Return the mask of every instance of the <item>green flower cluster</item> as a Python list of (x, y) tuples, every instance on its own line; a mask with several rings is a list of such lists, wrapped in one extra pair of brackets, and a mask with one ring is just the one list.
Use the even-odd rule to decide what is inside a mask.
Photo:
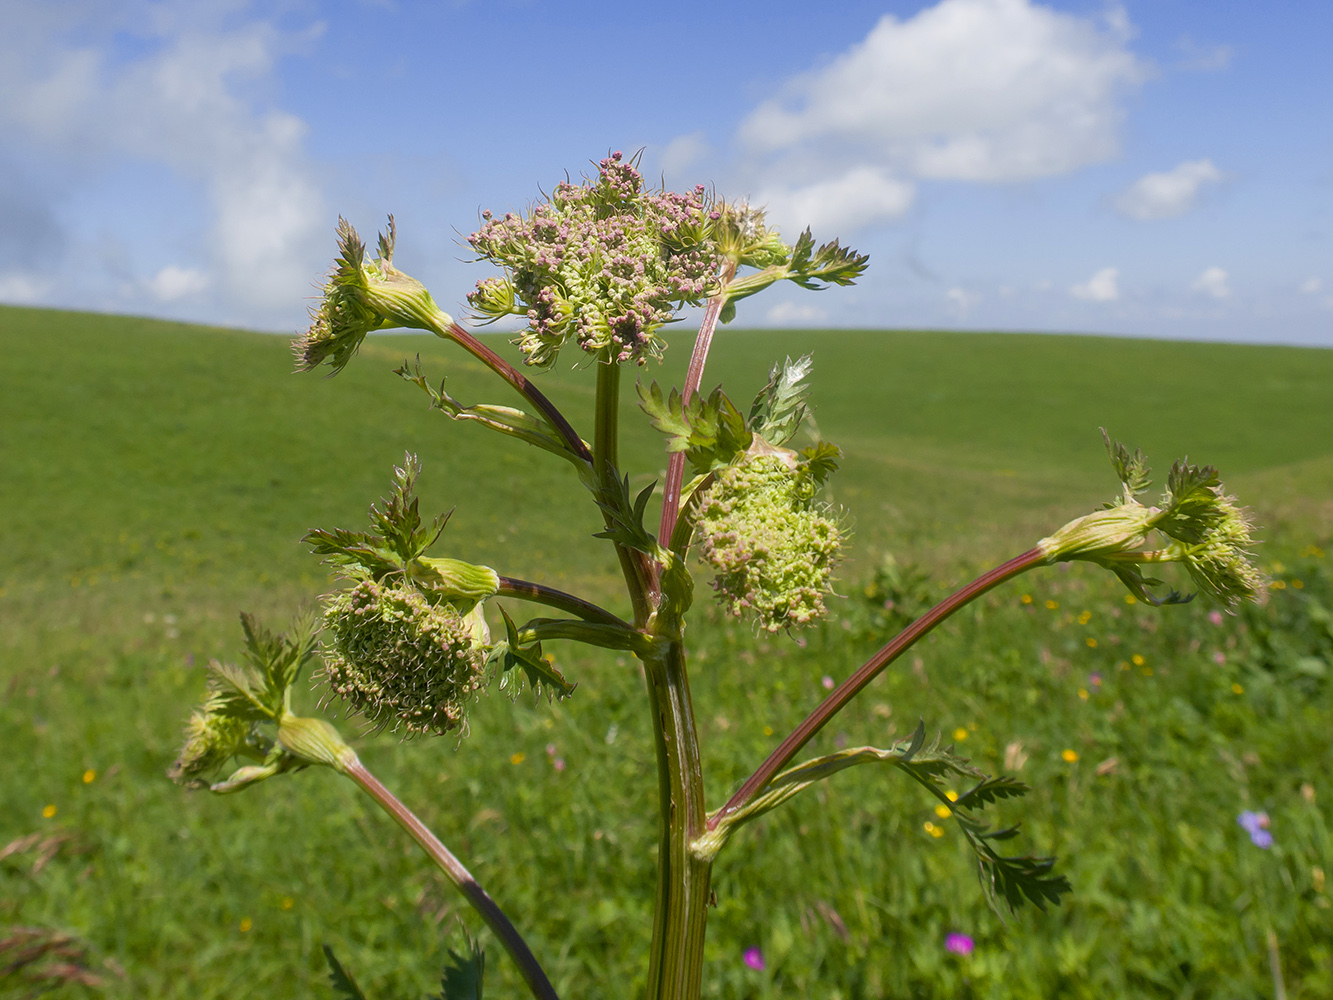
[(702, 185), (689, 194), (645, 190), (642, 175), (617, 152), (600, 161), (597, 179), (556, 185), (549, 200), (536, 206), (526, 217), (511, 212), (499, 219), (484, 211), (484, 225), (468, 239), (479, 256), (506, 269), (507, 277), (483, 279), (467, 299), (482, 318), (493, 321), (508, 315), (526, 315), (529, 329), (516, 341), (530, 365), (549, 366), (569, 339), (602, 362), (645, 361), (660, 356), (664, 344), (656, 333), (682, 305), (702, 303), (715, 287), (722, 258), (709, 230), (720, 213), (708, 203)]
[(465, 720), (466, 704), (484, 684), (488, 637), (479, 605), (466, 617), (447, 601), (433, 604), (411, 584), (396, 586), (367, 579), (333, 596), (325, 608), (325, 676), (331, 689), (378, 729), (404, 729), (410, 734), (442, 734), (458, 728)]
[(207, 788), (211, 783), (210, 779), (234, 756), (246, 754), (248, 740), (254, 727), (252, 722), (218, 713), (218, 695), (214, 688), (203, 705), (192, 713), (185, 727), (185, 741), (175, 762), (168, 771), (168, 777), (182, 786), (193, 788)]
[(829, 581), (843, 537), (839, 525), (814, 498), (818, 481), (806, 470), (780, 453), (754, 456), (722, 469), (702, 502), (698, 524), (702, 557), (717, 572), (713, 585), (734, 616), (751, 615), (762, 629), (771, 632), (810, 624), (826, 614), (824, 597), (831, 592)]

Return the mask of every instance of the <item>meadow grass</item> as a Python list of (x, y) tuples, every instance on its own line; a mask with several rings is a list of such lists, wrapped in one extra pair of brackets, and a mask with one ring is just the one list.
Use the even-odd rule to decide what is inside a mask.
[[(1214, 464), (1270, 530), (1264, 559), (1284, 585), (1266, 609), (1215, 625), (1204, 606), (1147, 610), (1089, 571), (1044, 571), (996, 591), (876, 682), (818, 746), (883, 744), (924, 720), (960, 740), (983, 769), (1015, 768), (1035, 791), (1000, 814), (1023, 822), (1027, 846), (1058, 855), (1076, 890), (1061, 909), (1002, 922), (985, 910), (959, 836), (897, 775), (857, 768), (739, 834), (716, 867), (718, 907), (710, 924), (706, 995), (724, 997), (1248, 997), (1273, 994), (1269, 931), (1292, 998), (1333, 994), (1329, 748), (1330, 577), (1322, 554), (1333, 520), (1333, 351), (1046, 336), (723, 330), (704, 383), (725, 382), (742, 406), (782, 356), (814, 351), (816, 420), (847, 455), (833, 487), (857, 534), (835, 618), (803, 639), (758, 639), (702, 607), (692, 628), (694, 694), (713, 805), (823, 696), (822, 677), (843, 678), (875, 647), (876, 607), (858, 594), (885, 552), (921, 565), (934, 593), (1017, 551), (1113, 493), (1096, 427), (1145, 449), (1161, 472), (1181, 453)], [(557, 464), (426, 411), (426, 396), (387, 373), (413, 355), (460, 400), (504, 403), (477, 365), (430, 337), (376, 336), (337, 380), (293, 376), (283, 338), (119, 317), (0, 308), (0, 743), (11, 760), (0, 793), (0, 875), (0, 926), (48, 927), (74, 935), (101, 986), (63, 985), (56, 995), (126, 997), (328, 996), (319, 944), (329, 940), (375, 998), (424, 996), (465, 911), (387, 820), (327, 772), (292, 775), (230, 799), (184, 793), (163, 778), (209, 657), (238, 655), (237, 610), (253, 610), (276, 628), (332, 585), (297, 540), (310, 526), (357, 526), (407, 448), (422, 455), (424, 509), (457, 508), (436, 551), (614, 601), (615, 575), (586, 497)], [(363, 739), (357, 752), (454, 847), (525, 932), (564, 996), (632, 996), (649, 937), (656, 790), (639, 673), (632, 659), (555, 649), (578, 693), (559, 705), (483, 697), (466, 742)], [(636, 486), (661, 477), (661, 443), (626, 396), (623, 448)], [(548, 393), (579, 422), (592, 411), (592, 372), (551, 373)], [(1276, 846), (1262, 852), (1234, 822), (1240, 808), (1267, 810)], [(492, 948), (487, 996), (518, 995), (512, 970)], [(971, 933), (978, 949), (965, 959), (943, 951), (947, 932)], [(643, 377), (679, 384), (685, 351)], [(762, 947), (768, 969), (747, 970), (740, 953)]]

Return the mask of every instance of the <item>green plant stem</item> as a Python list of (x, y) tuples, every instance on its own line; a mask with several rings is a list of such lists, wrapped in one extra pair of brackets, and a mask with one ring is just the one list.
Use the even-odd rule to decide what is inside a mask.
[(656, 899), (647, 997), (653, 1000), (697, 1000), (701, 991), (703, 952), (710, 891), (711, 861), (700, 859), (692, 850), (692, 844), (705, 830), (706, 812), (701, 763), (683, 650), (679, 642), (671, 642), (657, 654), (643, 659), (652, 709), (658, 766), (661, 818)]
[[(687, 404), (699, 387), (715, 330), (722, 310), (727, 301), (725, 287), (735, 275), (736, 262), (728, 262), (720, 277), (725, 290), (709, 299), (695, 342), (682, 390), (682, 404)], [(680, 493), (683, 484), (685, 456), (684, 452), (677, 452), (669, 456), (658, 537), (663, 541), (672, 539), (679, 511)]]
[(594, 604), (576, 596), (538, 583), (500, 576), (496, 596), (514, 597), (552, 607), (574, 614), (586, 621), (619, 626), (631, 630), (631, 625), (612, 613)]
[(480, 915), (515, 962), (532, 995), (540, 1000), (559, 1000), (558, 995), (535, 957), (520, 934), (492, 898), (483, 890), (470, 873), (423, 822), (399, 800), (356, 758), (349, 763), (345, 763), (339, 768), (374, 800), (413, 838)]
[[(618, 474), (618, 442), (620, 366), (614, 363), (597, 363), (593, 465), (595, 482), (604, 499), (619, 487), (611, 479)], [(615, 546), (633, 608), (635, 627), (643, 628), (653, 611), (648, 596), (654, 575), (645, 554), (630, 551), (617, 541)], [(611, 520), (608, 514), (605, 521), (610, 528)]]
[(587, 461), (594, 460), (585, 444), (561, 412), (528, 378), (455, 322), (448, 325), (436, 321), (431, 331), (440, 337), (457, 343), (507, 382), (535, 407), (560, 435), (574, 454)]
[(721, 820), (746, 804), (794, 757), (817, 732), (885, 668), (942, 621), (967, 604), (996, 586), (1046, 561), (1046, 554), (1039, 548), (1034, 548), (984, 574), (939, 603), (883, 647), (849, 678), (840, 685), (804, 720), (787, 736), (764, 762), (740, 787), (727, 803), (708, 820), (708, 829), (714, 829)]

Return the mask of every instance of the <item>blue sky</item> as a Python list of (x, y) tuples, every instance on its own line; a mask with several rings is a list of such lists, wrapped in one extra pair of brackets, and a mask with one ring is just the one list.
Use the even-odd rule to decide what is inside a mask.
[(1014, 0), (814, 4), (685, 2), (650, 5), (491, 0), (487, 3), (4, 0), (6, 31), (0, 38), (0, 301), (174, 317), (289, 332), (302, 328), (308, 298), (330, 259), (337, 214), (372, 232), (393, 211), (400, 232), (398, 264), (428, 284), (443, 307), (455, 313), (471, 284), (489, 272), (460, 245), (482, 209), (521, 209), (567, 173), (577, 175), (610, 150), (642, 151), (644, 170), (677, 190), (708, 182), (720, 195), (762, 203), (789, 237), (807, 225), (871, 253), (871, 269), (858, 287), (815, 294), (785, 288), (742, 304), (738, 324), (1051, 330), (1333, 346), (1333, 5), (1325, 3), (1081, 2)]

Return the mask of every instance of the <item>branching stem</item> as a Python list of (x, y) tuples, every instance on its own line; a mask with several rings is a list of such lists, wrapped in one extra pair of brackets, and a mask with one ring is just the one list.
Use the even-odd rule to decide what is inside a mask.
[(541, 1000), (559, 1000), (558, 995), (535, 957), (520, 934), (500, 908), (456, 857), (449, 851), (432, 831), (395, 796), (357, 759), (340, 768), (408, 833), (437, 865), (483, 919), (514, 961), (533, 996)]
[(708, 828), (713, 829), (721, 819), (747, 804), (805, 745), (815, 734), (885, 668), (937, 625), (971, 601), (998, 585), (1046, 561), (1046, 554), (1039, 548), (1034, 548), (984, 574), (951, 595), (901, 632), (839, 686), (804, 720), (789, 734), (731, 798), (708, 822)]
[[(727, 301), (727, 295), (723, 291), (709, 299), (694, 346), (682, 390), (682, 404), (687, 404), (700, 385), (711, 343), (721, 312)], [(685, 456), (683, 452), (672, 453), (668, 463), (658, 538), (665, 543), (672, 538), (679, 510), (680, 493), (684, 477)], [(735, 275), (736, 263), (728, 261), (720, 277), (723, 290)]]
[(455, 322), (446, 327), (441, 322), (431, 329), (437, 336), (454, 342), (465, 349), (508, 383), (535, 407), (560, 435), (574, 454), (590, 462), (594, 459), (586, 445), (562, 413), (528, 378), (457, 323)]
[(607, 610), (576, 596), (538, 583), (500, 576), (497, 596), (514, 597), (555, 608), (578, 616), (586, 621), (618, 626), (628, 629), (634, 627)]

